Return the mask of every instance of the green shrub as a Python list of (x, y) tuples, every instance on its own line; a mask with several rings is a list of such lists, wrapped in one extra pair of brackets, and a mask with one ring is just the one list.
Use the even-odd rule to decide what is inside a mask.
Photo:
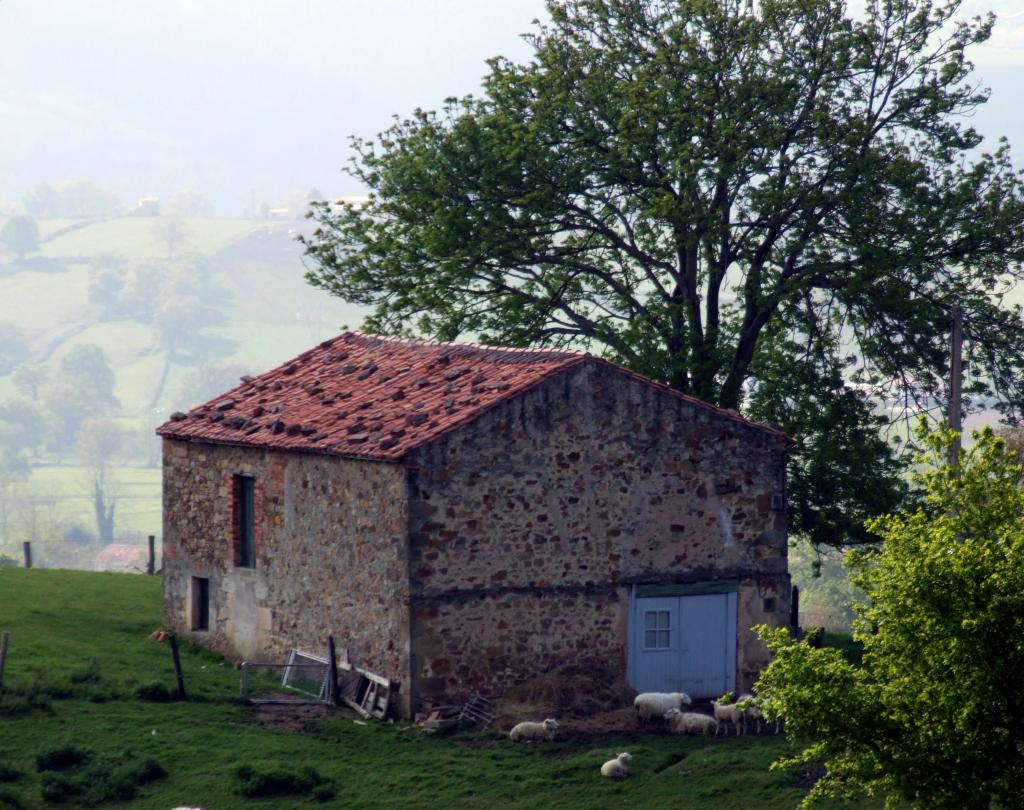
[(72, 774), (48, 774), (42, 779), (41, 792), (43, 800), (55, 804), (72, 802), (79, 806), (93, 807), (113, 802), (130, 800), (136, 796), (138, 787), (162, 778), (167, 773), (159, 762), (151, 758), (139, 762), (133, 761), (133, 754), (126, 752), (119, 758), (105, 758)]
[(823, 643), (823, 647), (830, 647), (838, 649), (843, 655), (847, 661), (855, 666), (861, 666), (863, 655), (863, 644), (853, 639), (852, 635), (848, 634), (831, 632), (826, 630), (824, 634)]
[(157, 760), (153, 758), (148, 758), (140, 763), (134, 764), (127, 768), (126, 773), (132, 777), (136, 784), (145, 784), (159, 779), (166, 776), (167, 772)]
[(172, 694), (161, 682), (153, 682), (141, 685), (136, 689), (135, 694), (138, 699), (143, 701), (157, 703), (165, 703), (170, 702), (173, 698)]
[(89, 754), (78, 749), (70, 742), (61, 747), (36, 756), (37, 771), (65, 771), (85, 764), (89, 759)]
[(22, 776), (21, 772), (12, 766), (10, 766), (3, 762), (0, 762), (0, 783), (6, 783), (16, 781)]
[(320, 795), (325, 795), (331, 784), (314, 769), (309, 767), (298, 770), (275, 768), (259, 771), (249, 766), (242, 766), (235, 771), (239, 782), (238, 792), (243, 796), (251, 798), (281, 796), (304, 795), (312, 793), (319, 788), (324, 788)]
[(37, 689), (38, 693), (48, 699), (55, 700), (64, 700), (76, 697), (76, 690), (68, 684), (60, 683), (47, 683), (40, 685)]
[(24, 807), (23, 803), (13, 794), (4, 791), (0, 791), (0, 808), (5, 808), (5, 810), (22, 810)]
[(324, 802), (332, 800), (336, 797), (336, 791), (334, 787), (331, 783), (323, 783), (316, 786), (311, 792), (311, 796), (314, 800)]
[(78, 782), (62, 774), (48, 774), (42, 779), (41, 788), (41, 795), (44, 801), (51, 803), (63, 803), (77, 799), (82, 792)]
[(68, 676), (68, 680), (73, 684), (97, 684), (102, 681), (102, 677), (99, 668), (98, 662), (94, 660), (86, 666), (71, 672)]
[(33, 690), (25, 694), (11, 694), (0, 697), (0, 717), (16, 717), (35, 711), (52, 711), (49, 698), (37, 690)]

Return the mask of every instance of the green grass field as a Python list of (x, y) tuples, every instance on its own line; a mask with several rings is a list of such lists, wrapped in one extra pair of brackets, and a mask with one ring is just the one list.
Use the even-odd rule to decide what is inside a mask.
[[(155, 692), (154, 682), (173, 687), (170, 649), (149, 639), (149, 633), (160, 626), (160, 580), (143, 576), (62, 571), (0, 569), (0, 624), (12, 634), (0, 712), (0, 808), (44, 808), (57, 806), (42, 796), (65, 799), (63, 806), (114, 806), (165, 810), (180, 805), (213, 809), (324, 806), (355, 808), (647, 808), (690, 807), (710, 810), (793, 809), (805, 793), (789, 774), (769, 771), (769, 762), (790, 750), (784, 737), (685, 738), (655, 733), (572, 739), (532, 745), (514, 744), (498, 733), (433, 737), (404, 723), (356, 722), (356, 715), (339, 709), (300, 732), (265, 723), (248, 707), (235, 703), (239, 676), (229, 662), (185, 644), (183, 662), (189, 701), (154, 704), (137, 698), (139, 687)], [(630, 778), (620, 783), (601, 779), (599, 765), (624, 749), (634, 754)], [(845, 806), (880, 808), (878, 803)], [(242, 796), (246, 786), (258, 796)]]
[[(122, 466), (117, 467), (109, 484), (109, 492), (116, 501), (116, 527), (118, 534), (161, 535), (161, 471), (159, 467)], [(59, 505), (61, 517), (67, 521), (91, 528), (94, 522), (91, 497), (91, 480), (88, 470), (72, 463), (60, 464), (49, 462), (34, 467), (31, 480), (31, 488), (39, 499), (54, 499)], [(46, 543), (37, 541), (40, 549), (44, 553)]]
[[(138, 217), (122, 217), (101, 221), (57, 236), (41, 245), (40, 255), (48, 258), (93, 257), (106, 253), (116, 253), (128, 258), (162, 258), (167, 256), (167, 248), (154, 234), (154, 225), (160, 218)], [(189, 235), (188, 242), (181, 248), (208, 254), (213, 253), (259, 226), (251, 220), (219, 219), (200, 219), (188, 218), (183, 221)]]

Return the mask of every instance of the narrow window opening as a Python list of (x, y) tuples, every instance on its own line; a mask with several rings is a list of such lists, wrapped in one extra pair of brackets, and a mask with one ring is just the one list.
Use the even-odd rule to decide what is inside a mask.
[(235, 566), (240, 567), (254, 568), (256, 563), (255, 550), (255, 505), (254, 480), (251, 476), (238, 475), (234, 477), (235, 533)]
[(191, 630), (196, 631), (208, 631), (209, 627), (209, 578), (193, 577), (192, 581)]
[(774, 597), (768, 597), (763, 599), (763, 608), (765, 613), (771, 613), (775, 611), (776, 607), (776, 602)]

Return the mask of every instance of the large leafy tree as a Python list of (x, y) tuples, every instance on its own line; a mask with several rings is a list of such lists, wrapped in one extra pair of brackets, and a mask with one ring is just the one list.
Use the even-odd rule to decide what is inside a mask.
[[(1023, 193), (1003, 142), (987, 154), (965, 119), (987, 96), (971, 79), (966, 50), (989, 36), (993, 20), (955, 21), (961, 0), (869, 0), (863, 19), (851, 18), (840, 0), (550, 0), (550, 21), (528, 38), (535, 51), (526, 65), (494, 58), (480, 98), (451, 99), (442, 113), (417, 111), (371, 141), (358, 140), (351, 173), (371, 190), (365, 207), (315, 205), (316, 230), (307, 241), (311, 283), (374, 309), (367, 327), (395, 334), (419, 332), (450, 339), (467, 332), (504, 344), (582, 345), (720, 406), (741, 409), (762, 386), (761, 406), (793, 431), (807, 426), (796, 414), (817, 399), (841, 400), (854, 372), (861, 374), (870, 394), (865, 408), (841, 408), (857, 436), (871, 433), (875, 390), (887, 386), (921, 397), (941, 388), (951, 307), (966, 311), (967, 369), (973, 390), (997, 394), (1010, 409), (1024, 401), (1024, 331), (1020, 312), (1002, 305), (1024, 251)], [(781, 381), (806, 372), (809, 355), (825, 373), (798, 403)], [(891, 477), (881, 503), (864, 503), (868, 513), (884, 510), (900, 487)], [(870, 444), (860, 453), (887, 462), (893, 457), (887, 444)], [(850, 490), (855, 470), (847, 462), (839, 488)], [(774, 344), (797, 347), (783, 355)]]
[(952, 433), (928, 437), (932, 468), (920, 478), (925, 495), (917, 508), (875, 520), (873, 528), (885, 541), (877, 553), (859, 555), (854, 581), (867, 594), (853, 633), (864, 649), (862, 666), (854, 666), (835, 649), (816, 650), (789, 638), (787, 630), (760, 629), (775, 657), (757, 685), (770, 713), (786, 717), (788, 733), (806, 747), (792, 761), (824, 763), (827, 772), (804, 804), (865, 791), (889, 793), (891, 805), (902, 799), (914, 807), (951, 808), (1019, 807), (1024, 767), (1024, 555), (1024, 491), (1020, 459), (987, 429), (965, 454), (959, 470), (943, 464)]

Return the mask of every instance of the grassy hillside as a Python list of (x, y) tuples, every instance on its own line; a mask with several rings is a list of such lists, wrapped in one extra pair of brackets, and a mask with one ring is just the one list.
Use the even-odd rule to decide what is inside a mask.
[[(360, 722), (347, 710), (334, 710), (302, 731), (288, 730), (234, 701), (239, 675), (228, 662), (185, 644), (183, 663), (190, 700), (158, 704), (137, 699), (137, 691), (156, 682), (173, 687), (170, 651), (147, 636), (160, 625), (160, 578), (64, 571), (0, 569), (0, 592), (4, 596), (0, 623), (11, 632), (11, 646), (0, 709), (0, 807), (44, 808), (54, 806), (42, 798), (70, 792), (73, 807), (89, 800), (90, 794), (74, 794), (77, 786), (88, 785), (93, 799), (108, 791), (104, 805), (165, 810), (178, 805), (224, 808), (314, 806), (313, 787), (299, 795), (267, 797), (273, 780), (259, 778), (278, 771), (281, 788), (317, 781), (299, 770), (316, 769), (322, 798), (333, 792), (340, 806), (385, 808), (436, 807), (658, 808), (680, 806), (716, 810), (793, 808), (804, 794), (792, 775), (768, 771), (768, 763), (789, 750), (784, 738), (767, 736), (697, 739), (653, 733), (576, 739), (517, 746), (498, 733), (435, 738), (403, 723)], [(623, 749), (635, 754), (631, 778), (623, 782), (603, 781), (598, 774), (601, 763)], [(247, 781), (265, 795), (245, 798), (239, 768), (253, 769)], [(83, 754), (88, 760), (61, 771), (39, 770), (62, 760), (68, 762)], [(130, 799), (119, 802), (110, 797), (135, 792)]]
[[(48, 258), (83, 258), (94, 257), (107, 253), (116, 253), (129, 258), (165, 257), (167, 249), (154, 235), (154, 224), (158, 222), (157, 218), (137, 217), (124, 217), (110, 220), (99, 221), (86, 227), (59, 234), (44, 243), (40, 254)], [(189, 248), (205, 254), (212, 254), (258, 227), (252, 220), (212, 219), (189, 218), (182, 220), (190, 236), (188, 242)]]

